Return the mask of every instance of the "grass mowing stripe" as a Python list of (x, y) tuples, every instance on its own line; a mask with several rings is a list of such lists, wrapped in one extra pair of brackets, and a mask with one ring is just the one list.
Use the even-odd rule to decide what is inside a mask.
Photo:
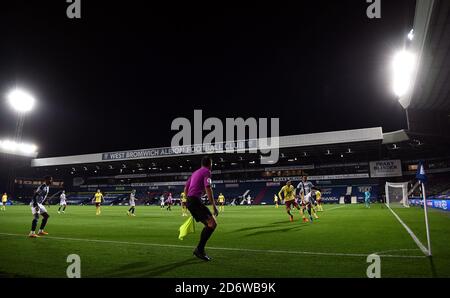
[(390, 207), (387, 203), (386, 205), (391, 212), (396, 218), (400, 223), (406, 230), (423, 253), (424, 253), (425, 256), (429, 256), (430, 255), (428, 250), (420, 241), (417, 237), (412, 231), (401, 219)]
[[(333, 256), (356, 257), (366, 257), (371, 254), (355, 253), (334, 253), (318, 252), (296, 251), (274, 250), (268, 250), (248, 249), (236, 248), (214, 247), (208, 247), (208, 249), (213, 250), (248, 252), (256, 253), (285, 254), (315, 255), (318, 256)], [(133, 242), (121, 241), (109, 240), (89, 239), (75, 238), (57, 237), (49, 236), (45, 236), (40, 239), (48, 239), (57, 240), (93, 242), (100, 243), (120, 244), (131, 245), (150, 246), (157, 247), (193, 249), (193, 246), (180, 245), (164, 244), (151, 243)], [(380, 255), (380, 257), (393, 258), (425, 258), (425, 256), (393, 255)], [(4, 233), (0, 233), (1, 236), (25, 237), (25, 235), (19, 234)]]

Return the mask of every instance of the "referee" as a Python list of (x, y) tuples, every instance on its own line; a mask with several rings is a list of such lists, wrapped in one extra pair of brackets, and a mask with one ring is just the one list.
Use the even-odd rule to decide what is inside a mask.
[[(184, 189), (184, 193), (187, 194), (187, 207), (195, 220), (204, 224), (204, 227), (201, 233), (199, 242), (193, 253), (197, 257), (208, 262), (212, 259), (205, 253), (205, 247), (206, 243), (213, 233), (217, 225), (215, 218), (218, 214), (218, 211), (213, 196), (211, 188), (211, 175), (212, 161), (210, 157), (206, 156), (202, 158), (201, 164), (201, 168), (194, 172), (187, 181)], [(201, 195), (206, 192), (209, 202), (213, 207), (214, 217), (209, 208), (204, 205), (201, 200)]]

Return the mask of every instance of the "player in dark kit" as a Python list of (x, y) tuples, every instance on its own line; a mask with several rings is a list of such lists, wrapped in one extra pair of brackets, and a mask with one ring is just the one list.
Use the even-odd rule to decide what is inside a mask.
[[(187, 196), (187, 207), (195, 220), (204, 224), (204, 227), (201, 233), (200, 240), (193, 253), (196, 257), (209, 262), (212, 259), (205, 253), (205, 247), (206, 243), (213, 233), (216, 228), (217, 224), (215, 217), (219, 214), (213, 196), (211, 186), (211, 175), (212, 161), (210, 157), (204, 156), (201, 163), (202, 167), (194, 172), (185, 184), (184, 192)], [(203, 192), (206, 192), (209, 201), (213, 208), (214, 216), (212, 215), (210, 210), (202, 203), (201, 198)]]
[[(47, 199), (49, 191), (49, 187), (54, 179), (50, 176), (46, 176), (44, 184), (38, 187), (30, 203), (31, 210), (33, 215), (32, 225), (31, 230), (29, 236), (31, 238), (36, 238), (43, 235), (47, 235), (48, 233), (44, 231), (48, 218), (50, 217), (44, 205)], [(43, 217), (39, 231), (37, 236), (35, 232), (39, 218), (39, 214)]]

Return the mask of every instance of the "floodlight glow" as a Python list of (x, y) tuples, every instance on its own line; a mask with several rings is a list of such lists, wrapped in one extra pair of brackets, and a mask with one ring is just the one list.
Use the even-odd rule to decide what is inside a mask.
[(410, 41), (412, 41), (414, 38), (414, 29), (411, 29), (411, 30), (408, 34), (407, 36)]
[(36, 156), (37, 154), (37, 146), (33, 144), (22, 143), (18, 143), (10, 140), (0, 140), (0, 152), (11, 154), (26, 156)]
[(11, 106), (17, 111), (21, 113), (25, 113), (30, 111), (32, 110), (34, 106), (35, 100), (33, 96), (27, 92), (21, 89), (13, 89), (7, 96), (7, 98)]
[(414, 71), (416, 66), (416, 56), (413, 54), (405, 50), (402, 50), (395, 55), (392, 63), (393, 73), (393, 90), (395, 94), (399, 97), (405, 95), (408, 91), (411, 85), (412, 80)]

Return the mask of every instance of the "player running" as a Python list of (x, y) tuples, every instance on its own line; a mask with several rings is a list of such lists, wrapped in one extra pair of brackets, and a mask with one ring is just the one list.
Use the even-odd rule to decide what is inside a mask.
[(167, 206), (166, 210), (171, 211), (172, 211), (171, 207), (173, 203), (173, 200), (172, 195), (170, 192), (166, 201), (167, 205)]
[(65, 190), (63, 190), (60, 196), (60, 205), (58, 209), (58, 214), (61, 214), (61, 208), (63, 208), (62, 213), (65, 213), (66, 206), (67, 206)]
[(130, 208), (127, 212), (127, 215), (130, 216), (135, 216), (135, 199), (136, 190), (132, 190), (131, 194), (130, 192), (129, 202)]
[(4, 193), (2, 196), (2, 201), (1, 199), (2, 206), (1, 210), (4, 211), (6, 211), (6, 207), (7, 201), (8, 198), (7, 193)]
[[(194, 172), (187, 181), (184, 190), (187, 195), (187, 207), (195, 220), (204, 224), (204, 227), (201, 233), (199, 242), (193, 253), (196, 257), (209, 262), (212, 259), (205, 253), (205, 245), (217, 227), (217, 223), (215, 218), (218, 214), (218, 212), (214, 199), (211, 187), (212, 182), (211, 177), (212, 159), (206, 156), (202, 158), (201, 164), (201, 168)], [(203, 192), (206, 192), (209, 201), (213, 208), (213, 215), (209, 208), (202, 203), (201, 198)]]
[[(313, 220), (312, 213), (313, 215), (312, 209), (313, 211), (312, 204), (313, 206), (312, 200), (313, 200), (312, 196), (312, 192), (307, 193), (302, 199), (302, 207), (303, 205), (305, 210), (306, 209), (307, 213), (308, 211), (310, 221), (312, 224)], [(315, 216), (317, 220), (317, 218), (319, 217)]]
[(310, 197), (309, 198), (311, 205), (311, 210), (313, 214), (313, 216), (317, 219), (319, 218), (316, 213), (315, 206), (316, 202), (312, 196), (313, 195), (312, 191), (321, 190), (312, 184), (312, 182), (308, 181), (308, 178), (305, 174), (300, 182), (297, 187), (297, 189), (300, 189), (300, 194), (302, 202), (302, 209), (305, 209), (303, 202), (304, 199), (307, 194), (311, 193)]
[(278, 209), (279, 205), (278, 202), (279, 200), (277, 195), (275, 193), (274, 198), (274, 202), (277, 209)]
[(96, 214), (97, 216), (101, 214), (101, 203), (105, 202), (104, 201), (104, 197), (100, 190), (101, 189), (97, 189), (97, 191), (94, 196), (93, 201), (94, 203), (95, 201), (96, 210)]
[(183, 217), (188, 215), (187, 212), (187, 206), (186, 208), (187, 198), (185, 192), (182, 192), (180, 196), (182, 209), (182, 215)]
[(317, 204), (317, 208), (319, 212), (323, 212), (324, 211), (323, 206), (322, 199), (322, 195), (320, 191), (318, 190), (315, 192)]
[[(49, 191), (49, 188), (52, 183), (53, 179), (51, 176), (46, 176), (44, 184), (38, 187), (32, 198), (30, 205), (33, 217), (31, 230), (29, 236), (31, 238), (36, 238), (43, 235), (48, 235), (48, 233), (44, 231), (44, 229), (50, 216), (47, 212), (46, 208), (44, 207), (44, 203), (46, 202)], [(43, 217), (39, 231), (37, 236), (35, 232), (39, 218), (39, 214)]]
[(370, 208), (370, 200), (371, 194), (369, 190), (367, 190), (364, 192), (365, 198), (365, 206), (366, 208)]
[(294, 186), (292, 184), (291, 180), (288, 180), (285, 186), (282, 187), (278, 194), (279, 199), (280, 198), (284, 198), (285, 203), (286, 207), (286, 211), (290, 217), (290, 221), (293, 222), (294, 218), (291, 212), (291, 207), (292, 205), (299, 210), (299, 211), (303, 218), (303, 215), (300, 208), (296, 202), (295, 201), (295, 195), (296, 191)]
[(163, 193), (160, 198), (160, 208), (163, 209), (165, 205), (165, 199)]
[(221, 192), (218, 197), (219, 209), (219, 211), (223, 212), (224, 211), (225, 199), (224, 195)]
[(246, 200), (247, 204), (248, 209), (250, 206), (251, 208), (252, 201), (251, 197), (252, 196), (248, 195)]

